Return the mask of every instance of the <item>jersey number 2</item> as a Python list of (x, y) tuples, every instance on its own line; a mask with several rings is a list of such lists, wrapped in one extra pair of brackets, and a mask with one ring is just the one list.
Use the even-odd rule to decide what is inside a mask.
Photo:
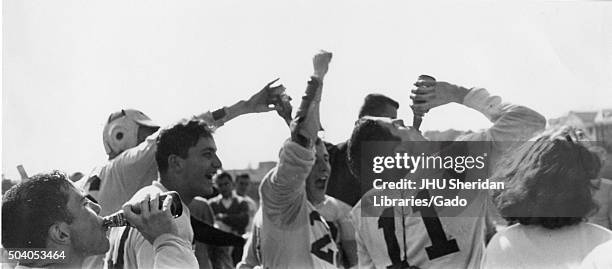
[[(334, 263), (334, 251), (332, 250), (323, 251), (323, 248), (333, 242), (330, 234), (326, 233), (323, 237), (315, 241), (311, 245), (311, 253), (317, 257), (333, 265)], [(315, 223), (315, 221), (319, 221), (324, 224), (325, 223), (317, 211), (312, 211), (309, 217), (310, 219), (310, 224), (312, 227)]]

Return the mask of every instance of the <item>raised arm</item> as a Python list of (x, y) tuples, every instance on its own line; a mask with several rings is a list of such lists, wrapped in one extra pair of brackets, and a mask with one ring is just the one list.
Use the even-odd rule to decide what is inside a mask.
[(418, 88), (412, 91), (411, 99), (416, 102), (424, 102), (422, 103), (417, 103), (412, 106), (416, 113), (424, 113), (430, 109), (439, 106), (452, 102), (458, 103), (479, 111), (489, 119), (494, 125), (482, 132), (472, 134), (467, 140), (496, 141), (526, 141), (538, 132), (543, 130), (546, 124), (546, 120), (543, 116), (531, 109), (524, 106), (510, 104), (502, 102), (501, 97), (492, 95), (484, 88), (476, 88), (468, 89), (464, 87), (445, 82), (424, 81), (416, 84)]
[(228, 107), (224, 107), (211, 112), (211, 111), (206, 112), (196, 116), (213, 126), (218, 127), (222, 126), (227, 122), (241, 115), (253, 113), (257, 113), (266, 112), (274, 110), (278, 110), (280, 112), (283, 108), (279, 106), (275, 99), (278, 95), (282, 94), (285, 88), (281, 85), (276, 86), (272, 86), (279, 79), (275, 79), (264, 86), (264, 88), (246, 100), (241, 100), (234, 104)]
[(286, 225), (292, 222), (302, 208), (305, 197), (305, 181), (315, 161), (314, 144), (321, 126), (319, 119), (319, 104), (321, 99), (322, 83), (324, 77), (327, 72), (328, 66), (331, 59), (331, 53), (322, 51), (313, 57), (314, 73), (309, 82), (305, 94), (302, 98), (300, 106), (295, 117), (290, 124), (291, 138), (285, 142), (279, 155), (279, 164), (264, 179), (260, 188), (262, 200), (263, 213), (279, 225)]

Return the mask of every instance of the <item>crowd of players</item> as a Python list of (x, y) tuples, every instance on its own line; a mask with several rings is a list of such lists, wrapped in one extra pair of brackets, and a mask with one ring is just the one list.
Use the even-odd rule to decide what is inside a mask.
[[(398, 102), (381, 94), (370, 94), (365, 99), (348, 142), (333, 145), (318, 138), (321, 127), (319, 110), (324, 79), (331, 59), (331, 53), (322, 51), (313, 57), (314, 70), (295, 116), (287, 121), (287, 108), (269, 103), (270, 96), (279, 94), (285, 89), (271, 82), (247, 100), (161, 128), (140, 111), (127, 109), (110, 114), (103, 131), (104, 146), (109, 158), (108, 162), (74, 184), (61, 172), (55, 171), (34, 176), (10, 189), (2, 200), (2, 246), (7, 249), (38, 249), (62, 251), (64, 259), (21, 260), (16, 268), (367, 268), (612, 268), (612, 233), (608, 228), (586, 222), (587, 218), (605, 207), (594, 202), (594, 197), (609, 189), (594, 183), (604, 161), (580, 131), (569, 127), (545, 130), (546, 121), (542, 115), (524, 106), (509, 104), (482, 88), (467, 88), (440, 81), (417, 81), (411, 95), (413, 112), (418, 116), (447, 103), (458, 103), (481, 113), (493, 123), (489, 129), (459, 137), (460, 141), (490, 141), (494, 152), (500, 152), (489, 167), (493, 179), (506, 182), (506, 189), (495, 192), (480, 191), (463, 211), (452, 217), (421, 215), (423, 209), (400, 207), (383, 208), (373, 217), (363, 215), (362, 208), (379, 190), (364, 190), (362, 182), (362, 146), (364, 141), (387, 141), (390, 156), (408, 141), (426, 141), (421, 132), (397, 118)], [(263, 179), (259, 187), (259, 202), (245, 194), (251, 179), (247, 175), (233, 176), (222, 171), (213, 132), (234, 118), (244, 114), (268, 112), (274, 109), (289, 123), (288, 137), (280, 150), (278, 164)], [(183, 202), (183, 213), (175, 219), (170, 212), (172, 197), (160, 202), (159, 194), (176, 190)], [(101, 218), (122, 209), (131, 226), (108, 228)], [(509, 223), (498, 231), (491, 225), (491, 212), (498, 212)], [(609, 222), (610, 216), (604, 213), (603, 218)]]

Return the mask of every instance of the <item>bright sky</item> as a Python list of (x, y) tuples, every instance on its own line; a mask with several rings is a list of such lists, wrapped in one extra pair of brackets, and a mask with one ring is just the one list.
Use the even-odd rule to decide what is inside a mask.
[[(530, 106), (549, 118), (559, 116), (570, 110), (592, 110), (612, 106), (612, 2), (547, 2), (508, 4), (490, 2), (342, 1), (172, 1), (150, 0), (93, 1), (3, 0), (2, 174), (18, 180), (17, 165), (22, 163), (29, 174), (55, 169), (88, 173), (95, 166), (106, 162), (101, 132), (109, 113), (121, 108), (139, 108), (163, 126), (184, 117), (220, 107), (248, 97), (272, 79), (279, 77), (291, 96), (298, 100), (312, 71), (311, 56), (320, 48), (334, 53), (325, 85), (321, 114), (328, 141), (340, 142), (348, 137), (364, 96), (372, 91), (387, 94), (401, 103), (400, 116), (411, 122), (409, 91), (417, 76), (424, 73), (460, 85), (485, 87), (509, 101)], [(242, 168), (260, 161), (275, 160), (278, 150), (288, 131), (276, 113), (242, 116), (218, 130), (215, 136), (224, 168)], [(484, 117), (458, 104), (436, 109), (425, 117), (422, 130), (478, 129), (490, 126)]]

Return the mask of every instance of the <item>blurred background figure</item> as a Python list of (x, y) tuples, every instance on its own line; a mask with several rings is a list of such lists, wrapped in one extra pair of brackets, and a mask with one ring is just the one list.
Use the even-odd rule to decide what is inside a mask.
[[(238, 197), (243, 199), (247, 204), (249, 209), (248, 213), (249, 219), (247, 226), (243, 235), (244, 239), (249, 238), (251, 231), (252, 233), (253, 220), (254, 216), (257, 211), (258, 207), (259, 207), (257, 201), (256, 201), (248, 195), (250, 188), (251, 183), (251, 179), (248, 173), (242, 173), (235, 176), (236, 187), (235, 185), (234, 195)], [(235, 263), (239, 262), (242, 258), (243, 246), (234, 249), (232, 253), (232, 258)]]
[[(214, 226), (219, 229), (226, 232), (230, 232), (240, 236), (244, 234), (249, 221), (249, 204), (242, 198), (234, 194), (234, 188), (235, 184), (231, 175), (226, 172), (221, 172), (214, 177), (214, 184), (220, 194), (208, 200), (209, 205), (213, 212), (214, 216)], [(235, 249), (231, 246), (225, 247), (210, 247), (211, 252), (210, 258), (214, 269), (234, 268), (240, 260), (242, 254), (241, 249), (235, 250), (238, 257), (235, 261), (232, 254)]]
[[(214, 215), (206, 199), (200, 196), (196, 196), (193, 200), (189, 205), (192, 217), (212, 226), (214, 223)], [(194, 243), (194, 252), (199, 265), (199, 269), (209, 269), (213, 268), (211, 263), (211, 259), (209, 254), (211, 250), (209, 245), (205, 243), (196, 240)]]
[[(608, 229), (612, 229), (612, 180), (602, 177), (603, 169), (601, 170), (597, 178), (593, 179), (593, 184), (596, 188), (593, 195), (593, 198), (596, 202), (599, 208), (593, 215), (589, 217), (589, 222), (591, 222), (602, 226)], [(607, 152), (604, 147), (596, 146), (590, 149), (599, 157), (602, 167), (606, 167), (607, 161)]]

